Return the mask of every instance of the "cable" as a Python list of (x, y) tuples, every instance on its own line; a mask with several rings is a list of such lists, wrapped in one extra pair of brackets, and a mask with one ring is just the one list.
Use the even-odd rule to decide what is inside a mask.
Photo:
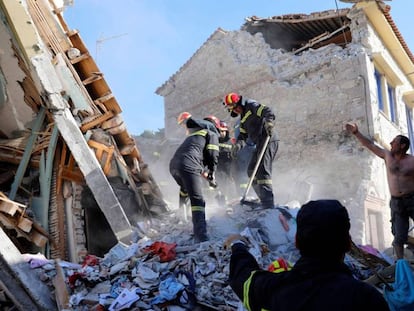
[[(335, 4), (338, 15), (339, 19), (340, 18), (342, 25), (342, 27), (346, 26), (344, 24), (344, 23), (343, 19), (340, 17), (339, 12), (339, 8), (337, 0), (335, 0)], [(348, 44), (344, 28), (342, 29), (342, 33), (344, 38), (345, 46)]]

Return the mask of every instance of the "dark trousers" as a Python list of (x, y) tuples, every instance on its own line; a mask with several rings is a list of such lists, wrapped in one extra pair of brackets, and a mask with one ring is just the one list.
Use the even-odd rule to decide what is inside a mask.
[[(252, 185), (254, 190), (259, 198), (263, 207), (266, 208), (270, 208), (274, 206), (274, 197), (272, 183), (272, 167), (276, 154), (278, 150), (278, 140), (270, 140), (268, 145), (265, 151), (261, 162), (260, 163), (255, 177), (254, 177)], [(258, 157), (263, 147), (263, 143), (257, 145), (257, 147), (250, 160), (247, 172), (249, 177), (251, 177), (255, 166), (258, 160)]]
[(391, 197), (390, 203), (391, 213), (391, 227), (392, 233), (394, 237), (393, 245), (401, 246), (407, 243), (409, 226), (409, 218), (414, 219), (414, 192), (405, 196), (396, 198), (397, 197)]
[(189, 172), (181, 170), (171, 169), (170, 172), (172, 176), (177, 183), (180, 187), (180, 203), (182, 204), (184, 198), (182, 194), (187, 193), (191, 203), (192, 218), (193, 226), (194, 238), (196, 242), (199, 242), (208, 240), (207, 233), (207, 229), (205, 217), (205, 201), (203, 197), (202, 190), (202, 179), (201, 174)]

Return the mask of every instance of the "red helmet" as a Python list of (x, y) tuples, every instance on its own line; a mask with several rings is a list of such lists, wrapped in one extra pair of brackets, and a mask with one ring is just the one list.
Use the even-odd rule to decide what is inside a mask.
[(224, 104), (228, 109), (232, 110), (239, 102), (241, 98), (241, 97), (239, 94), (235, 93), (228, 93), (224, 98), (223, 106)]
[(220, 121), (220, 125), (219, 130), (224, 131), (228, 131), (228, 126), (226, 122), (222, 121)]
[(181, 124), (192, 116), (189, 112), (183, 112), (178, 116), (177, 121), (178, 125), (182, 125)]
[(212, 122), (217, 129), (220, 129), (220, 121), (221, 123), (220, 119), (219, 119), (213, 115), (209, 115), (204, 118), (204, 120), (206, 120)]

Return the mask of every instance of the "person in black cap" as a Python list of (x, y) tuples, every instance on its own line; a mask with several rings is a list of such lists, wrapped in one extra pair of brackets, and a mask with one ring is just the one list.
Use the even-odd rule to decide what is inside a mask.
[(273, 273), (261, 269), (255, 259), (248, 251), (248, 241), (243, 236), (236, 234), (229, 236), (224, 244), (224, 248), (231, 248), (231, 253), (229, 280), (230, 285), (247, 309), (252, 311), (269, 310), (289, 311), (296, 310), (318, 311), (363, 310), (389, 310), (387, 303), (379, 291), (372, 286), (354, 278), (347, 266), (343, 262), (345, 253), (349, 251), (351, 246), (351, 238), (349, 234), (350, 224), (348, 213), (345, 207), (337, 200), (317, 200), (308, 202), (302, 206), (297, 215), (297, 223), (296, 244), (301, 256), (292, 269), (281, 273)]

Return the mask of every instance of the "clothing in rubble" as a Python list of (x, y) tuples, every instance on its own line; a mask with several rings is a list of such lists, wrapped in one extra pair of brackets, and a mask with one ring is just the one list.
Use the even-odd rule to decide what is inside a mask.
[(275, 273), (261, 269), (254, 257), (250, 254), (247, 245), (240, 235), (234, 235), (226, 240), (225, 246), (231, 246), (232, 253), (230, 263), (229, 284), (248, 310), (255, 311), (265, 310), (276, 311), (297, 311), (301, 310), (314, 311), (363, 311), (367, 310), (386, 311), (390, 310), (382, 294), (375, 287), (354, 278), (351, 272), (343, 261), (345, 253), (350, 250), (351, 240), (349, 233), (350, 225), (348, 213), (345, 208), (336, 200), (318, 200), (309, 202), (302, 206), (297, 216), (297, 226), (296, 245), (300, 252), (301, 256), (290, 271)]
[[(257, 162), (261, 150), (265, 147), (265, 151), (252, 184), (253, 188), (260, 200), (263, 208), (272, 208), (274, 205), (274, 195), (272, 185), (272, 166), (278, 150), (278, 140), (274, 128), (275, 115), (269, 107), (259, 103), (252, 99), (244, 99), (241, 95), (234, 93), (230, 93), (225, 98), (223, 103), (231, 114), (232, 117), (240, 116), (240, 132), (237, 138), (235, 146), (235, 153), (245, 146), (247, 139), (249, 139), (256, 145), (256, 149), (251, 158), (247, 170), (248, 177), (251, 177)], [(271, 136), (267, 146), (264, 146), (267, 136)]]
[(176, 151), (171, 160), (169, 168), (172, 176), (180, 187), (180, 206), (184, 204), (188, 197), (191, 205), (193, 228), (195, 241), (199, 242), (208, 240), (205, 213), (205, 202), (202, 191), (202, 174), (204, 167), (208, 168), (209, 175), (214, 176), (218, 161), (218, 154), (219, 150), (217, 134), (206, 128), (198, 127), (190, 128), (189, 134)]

